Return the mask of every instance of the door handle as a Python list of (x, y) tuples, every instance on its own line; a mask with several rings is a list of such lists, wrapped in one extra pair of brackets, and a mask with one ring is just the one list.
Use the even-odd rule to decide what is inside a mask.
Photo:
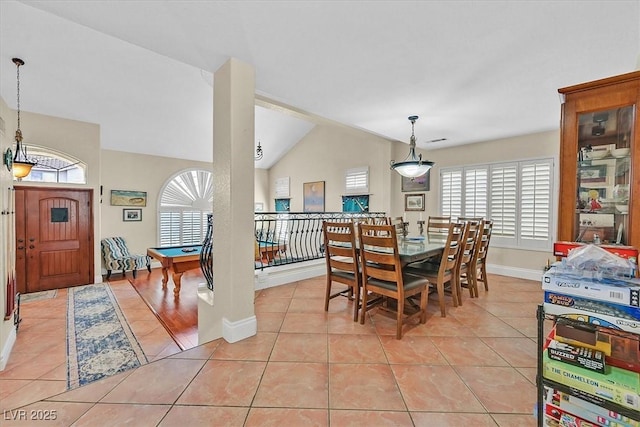
[(18, 246), (17, 249), (20, 250), (24, 249), (24, 246)]
[(35, 247), (32, 243), (29, 247), (30, 249), (34, 249)]
[(24, 241), (24, 239), (18, 239), (19, 244), (20, 243), (23, 243)]
[(35, 238), (30, 238), (29, 240), (30, 242), (34, 242), (35, 240)]

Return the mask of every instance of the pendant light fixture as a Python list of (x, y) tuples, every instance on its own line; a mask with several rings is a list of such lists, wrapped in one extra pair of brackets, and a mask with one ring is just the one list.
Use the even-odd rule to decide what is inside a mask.
[(434, 162), (423, 160), (421, 154), (417, 156), (415, 152), (416, 142), (414, 131), (414, 127), (416, 120), (420, 117), (416, 116), (411, 116), (407, 118), (409, 119), (412, 125), (412, 133), (409, 146), (410, 146), (409, 155), (402, 162), (395, 162), (393, 159), (390, 163), (390, 167), (401, 175), (412, 179), (426, 174), (434, 164)]
[(256, 153), (254, 158), (256, 162), (257, 161), (261, 160), (263, 157), (263, 149), (262, 149), (260, 141), (259, 141), (256, 149)]
[(13, 171), (13, 176), (19, 179), (26, 177), (37, 163), (36, 159), (30, 159), (27, 155), (26, 147), (22, 143), (23, 138), (20, 126), (20, 66), (24, 65), (24, 61), (19, 58), (13, 58), (12, 61), (16, 64), (17, 70), (17, 128), (15, 136), (16, 146), (15, 156), (11, 159), (11, 149), (8, 148), (4, 156), (4, 162), (8, 169)]

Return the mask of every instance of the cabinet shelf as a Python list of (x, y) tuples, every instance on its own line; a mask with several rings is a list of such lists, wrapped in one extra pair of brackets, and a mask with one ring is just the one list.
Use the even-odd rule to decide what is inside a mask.
[[(640, 70), (632, 73), (559, 89), (564, 98), (561, 121), (560, 163), (560, 186), (558, 220), (558, 241), (574, 241), (582, 237), (585, 242), (599, 241), (640, 247), (640, 221), (632, 219), (633, 213), (640, 211), (640, 186), (631, 186), (631, 178), (634, 174), (634, 166), (640, 164), (640, 145), (639, 141), (640, 115), (636, 110), (640, 100)], [(594, 213), (598, 214), (596, 226), (605, 229), (606, 236), (589, 234), (584, 237), (582, 226), (595, 218), (590, 218)], [(587, 149), (600, 150), (607, 154), (601, 158), (589, 158)], [(617, 209), (615, 204), (626, 205), (628, 209)], [(627, 188), (623, 195), (618, 189)]]

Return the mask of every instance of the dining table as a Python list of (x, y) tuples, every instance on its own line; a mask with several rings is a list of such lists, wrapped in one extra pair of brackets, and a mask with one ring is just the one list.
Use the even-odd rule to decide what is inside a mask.
[(397, 238), (399, 255), (402, 266), (412, 263), (426, 260), (427, 259), (440, 257), (445, 247), (447, 239), (447, 234), (441, 233), (436, 233), (427, 235), (413, 236), (409, 235), (405, 236), (399, 234)]

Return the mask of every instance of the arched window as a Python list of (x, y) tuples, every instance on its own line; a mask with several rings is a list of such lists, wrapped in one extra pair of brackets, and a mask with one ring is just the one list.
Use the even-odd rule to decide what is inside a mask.
[(206, 215), (212, 212), (213, 200), (213, 192), (212, 173), (204, 170), (189, 170), (178, 173), (167, 182), (161, 191), (159, 199), (159, 245), (163, 247), (168, 246), (202, 244), (207, 228)]
[(87, 180), (86, 176), (87, 165), (78, 159), (64, 153), (59, 152), (46, 147), (36, 146), (30, 144), (29, 147), (28, 157), (37, 160), (37, 163), (26, 177), (22, 178), (22, 181), (37, 182), (69, 183), (76, 184), (86, 184)]

